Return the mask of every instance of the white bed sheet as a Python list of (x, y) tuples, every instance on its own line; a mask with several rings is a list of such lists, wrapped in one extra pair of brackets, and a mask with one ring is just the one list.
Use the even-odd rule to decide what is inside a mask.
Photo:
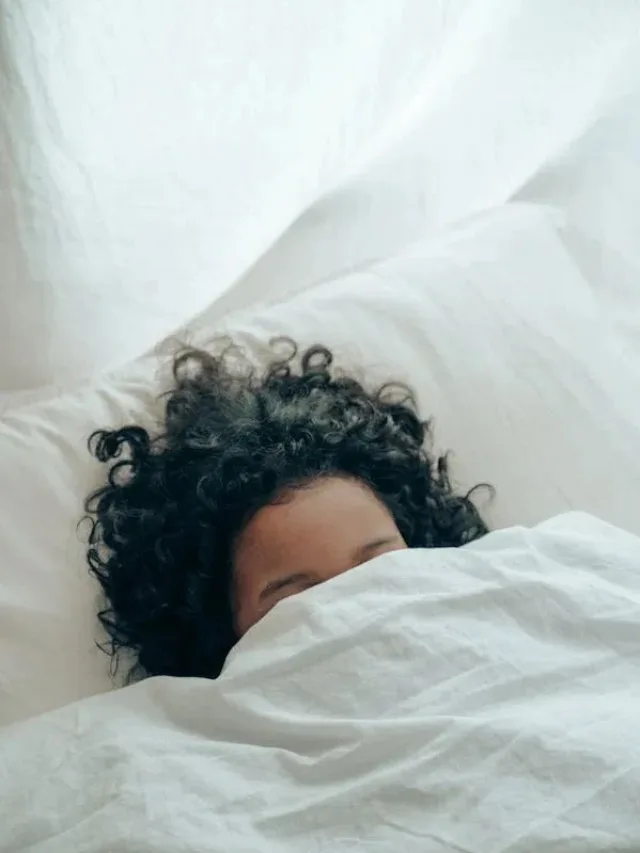
[(640, 4), (635, 0), (576, 0), (559, 5), (553, 0), (441, 0), (436, 4), (417, 0), (328, 0), (322, 3), (193, 0), (187, 8), (178, 0), (1, 1), (0, 193), (0, 389), (5, 391), (74, 382), (79, 376), (132, 358), (215, 301), (211, 318), (259, 299), (274, 299), (371, 258), (389, 255), (420, 236), (509, 199), (543, 200), (567, 209), (573, 249), (594, 287), (608, 291), (615, 319), (637, 343), (638, 222), (640, 127), (638, 101)]
[(254, 264), (297, 216), (317, 199), (417, 88), (438, 54), (442, 31), (455, 23), (460, 0), (446, 10), (415, 0), (369, 0), (329, 0), (319, 3), (249, 0), (114, 0), (37, 0), (25, 3), (0, 0), (0, 50), (0, 267), (3, 279), (0, 301), (0, 390), (33, 387), (75, 377), (137, 355), (208, 304)]
[(640, 540), (585, 515), (571, 513), (530, 530), (517, 528), (495, 533), (467, 548), (401, 552), (380, 558), (280, 604), (241, 640), (218, 681), (155, 679), (0, 731), (0, 852), (5, 853), (272, 853), (375, 851), (381, 853), (637, 853), (640, 846), (638, 706), (640, 702), (640, 659), (636, 651), (640, 621)]

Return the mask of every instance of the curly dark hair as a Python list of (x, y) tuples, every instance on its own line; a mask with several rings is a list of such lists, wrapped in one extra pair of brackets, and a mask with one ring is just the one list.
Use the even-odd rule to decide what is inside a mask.
[(294, 343), (286, 340), (287, 354), (274, 355), (263, 371), (237, 366), (237, 350), (231, 346), (216, 354), (194, 349), (183, 350), (173, 362), (174, 387), (165, 396), (164, 419), (155, 437), (138, 424), (92, 434), (89, 447), (100, 462), (111, 464), (106, 484), (87, 498), (86, 509), (91, 524), (88, 552), (89, 568), (100, 583), (106, 602), (98, 617), (110, 640), (101, 646), (111, 655), (115, 671), (121, 651), (132, 652), (137, 660), (128, 676), (155, 675), (217, 677), (236, 639), (231, 599), (232, 545), (252, 515), (287, 491), (322, 476), (343, 475), (366, 483), (390, 511), (408, 547), (460, 547), (488, 532), (469, 494), (458, 496), (452, 492), (446, 457), (433, 458), (427, 448), (430, 425), (419, 418), (411, 390), (400, 383), (388, 383), (370, 392), (354, 377), (332, 371), (333, 353), (323, 346), (312, 346), (299, 357)]

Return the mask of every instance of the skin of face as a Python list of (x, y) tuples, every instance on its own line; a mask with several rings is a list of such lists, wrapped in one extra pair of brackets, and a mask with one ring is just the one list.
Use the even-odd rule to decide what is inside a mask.
[(338, 477), (325, 477), (288, 491), (276, 502), (261, 509), (252, 517), (237, 539), (233, 553), (235, 620), (238, 637), (245, 633), (282, 599), (329, 580), (379, 555), (407, 547), (389, 511), (366, 485), (357, 480)]

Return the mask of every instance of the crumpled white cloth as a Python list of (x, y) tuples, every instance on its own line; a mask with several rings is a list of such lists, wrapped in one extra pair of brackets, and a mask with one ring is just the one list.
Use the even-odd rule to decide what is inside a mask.
[(371, 259), (391, 256), (410, 243), (480, 211), (515, 200), (544, 201), (571, 213), (572, 249), (594, 287), (611, 293), (616, 318), (636, 335), (640, 323), (636, 283), (638, 279), (640, 4), (635, 0), (564, 2), (561, 11), (540, 0), (366, 0), (325, 0), (321, 3), (239, 0), (173, 0), (45, 0), (0, 2), (0, 392), (65, 383), (125, 363), (215, 302), (213, 322), (229, 309), (275, 299)]
[(7, 853), (215, 853), (330, 851), (510, 853), (636, 853), (640, 848), (640, 739), (637, 732), (640, 701), (640, 539), (590, 517), (571, 513), (530, 529), (514, 528), (494, 533), (462, 550), (415, 550), (383, 556), (312, 590), (282, 602), (238, 644), (218, 681), (154, 679), (0, 730), (0, 850)]

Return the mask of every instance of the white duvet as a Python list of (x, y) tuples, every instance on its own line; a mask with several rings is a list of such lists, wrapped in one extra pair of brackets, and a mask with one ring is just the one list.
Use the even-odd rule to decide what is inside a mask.
[(239, 643), (218, 681), (155, 679), (80, 703), (0, 731), (0, 850), (15, 853), (172, 853), (357, 851), (503, 853), (580, 853), (640, 850), (640, 539), (587, 516), (571, 513), (531, 529), (505, 529), (461, 550), (418, 550), (383, 556), (326, 584), (281, 603)]

